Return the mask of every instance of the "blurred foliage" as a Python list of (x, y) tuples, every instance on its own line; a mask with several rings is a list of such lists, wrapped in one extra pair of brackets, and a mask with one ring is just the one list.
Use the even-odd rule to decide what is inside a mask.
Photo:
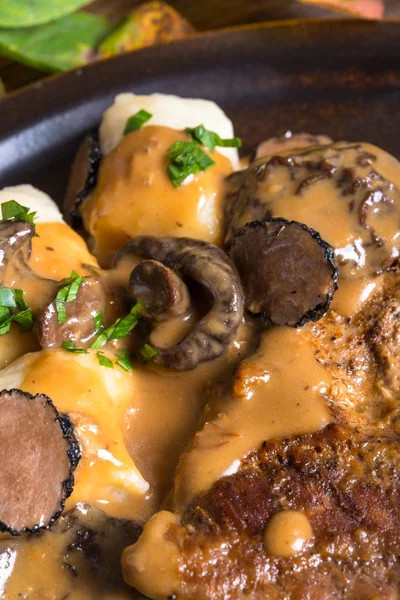
[(5, 88), (3, 83), (1, 79), (0, 80), (0, 100), (5, 94)]
[(103, 59), (113, 55), (132, 50), (185, 37), (194, 32), (194, 30), (190, 23), (179, 14), (174, 8), (163, 2), (158, 1), (154, 1), (143, 4), (131, 13), (131, 14), (122, 24), (115, 29), (99, 47), (100, 54)]
[(379, 19), (383, 18), (384, 12), (384, 0), (297, 0), (303, 3), (317, 6), (323, 8), (329, 9), (348, 14), (368, 19)]
[(104, 16), (82, 13), (75, 13), (44, 25), (21, 29), (8, 29), (0, 28), (0, 53), (26, 65), (49, 72), (62, 71), (81, 66), (93, 60), (99, 43), (109, 34), (111, 27), (109, 22)]
[(88, 0), (4, 0), (0, 2), (0, 27), (12, 28), (29, 27), (38, 25), (52, 21), (74, 12), (78, 9), (88, 4)]
[[(195, 31), (192, 26), (176, 9), (161, 1), (149, 1), (135, 8), (122, 22), (112, 25), (104, 16), (77, 10), (87, 5), (89, 0), (0, 0), (0, 55), (6, 56), (22, 64), (48, 72), (62, 71), (81, 66), (95, 60), (110, 57), (114, 55), (152, 45), (186, 37)], [(297, 0), (298, 2), (370, 19), (383, 17), (384, 9), (384, 0)], [(4, 87), (0, 79), (0, 98), (4, 93)]]

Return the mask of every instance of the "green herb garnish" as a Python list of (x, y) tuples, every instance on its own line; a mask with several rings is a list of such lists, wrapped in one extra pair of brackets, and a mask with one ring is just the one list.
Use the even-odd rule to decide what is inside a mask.
[(14, 200), (10, 200), (1, 204), (2, 218), (4, 220), (12, 220), (25, 221), (34, 224), (34, 220), (36, 216), (37, 212), (30, 212), (29, 208), (21, 205)]
[(4, 308), (9, 311), (9, 309), (5, 307), (1, 307), (0, 336), (4, 335), (9, 333), (13, 321), (17, 322), (20, 328), (21, 333), (24, 333), (32, 329), (33, 323), (33, 318), (31, 308), (12, 314), (8, 311), (8, 315), (5, 313)]
[(193, 142), (178, 141), (168, 148), (168, 156), (170, 163), (167, 170), (169, 176), (175, 188), (178, 188), (189, 175), (204, 171), (216, 164), (203, 150), (198, 143)]
[(193, 141), (205, 146), (209, 151), (213, 152), (216, 146), (223, 147), (233, 147), (237, 148), (241, 147), (241, 139), (237, 137), (225, 139), (222, 138), (216, 133), (206, 129), (204, 125), (200, 125), (194, 128), (186, 128), (186, 132), (189, 134)]
[(103, 327), (103, 316), (102, 312), (99, 312), (94, 318), (94, 329), (95, 333), (98, 333)]
[(127, 350), (123, 350), (118, 352), (117, 351), (116, 355), (118, 359), (115, 364), (116, 364), (126, 371), (133, 371), (134, 369), (133, 365), (130, 359), (130, 354)]
[[(32, 329), (33, 321), (32, 311), (30, 307), (28, 307), (23, 297), (24, 292), (20, 289), (6, 288), (0, 288), (0, 336), (8, 334), (10, 331), (12, 322), (14, 321), (18, 323), (21, 333), (24, 333)], [(11, 309), (17, 309), (18, 312), (12, 312)]]
[(78, 354), (87, 354), (88, 350), (85, 348), (77, 348), (75, 342), (71, 341), (66, 341), (62, 342), (62, 348), (70, 352), (72, 352)]
[(126, 135), (132, 132), (138, 131), (144, 124), (152, 118), (152, 114), (144, 110), (139, 110), (136, 114), (132, 115), (127, 121), (124, 129), (123, 134)]
[(7, 288), (0, 288), (0, 306), (2, 307), (17, 308), (22, 311), (27, 309), (28, 307), (23, 297), (23, 290), (19, 289)]
[(140, 351), (140, 353), (141, 357), (144, 362), (147, 362), (151, 360), (158, 354), (158, 350), (153, 347), (149, 344), (145, 343), (142, 347)]
[(113, 368), (113, 364), (111, 360), (105, 356), (104, 355), (101, 351), (98, 351), (96, 354), (97, 357), (99, 362), (100, 366), (109, 368)]
[(91, 347), (95, 349), (100, 349), (110, 340), (119, 339), (124, 338), (137, 324), (142, 314), (143, 304), (138, 301), (132, 308), (127, 316), (117, 319), (114, 324), (108, 327), (100, 333), (93, 343)]
[(58, 323), (63, 323), (66, 321), (67, 317), (65, 304), (72, 301), (76, 299), (81, 285), (83, 281), (83, 276), (79, 276), (75, 271), (72, 271), (70, 278), (63, 280), (63, 282), (67, 282), (67, 285), (66, 285), (58, 291), (55, 302), (58, 320)]

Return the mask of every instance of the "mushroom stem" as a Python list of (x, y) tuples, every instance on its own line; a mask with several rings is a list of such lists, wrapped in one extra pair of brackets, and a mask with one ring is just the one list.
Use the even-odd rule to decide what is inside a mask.
[(177, 272), (181, 277), (187, 277), (201, 284), (212, 297), (213, 305), (210, 310), (179, 343), (169, 349), (160, 349), (155, 360), (167, 367), (178, 370), (194, 369), (199, 363), (215, 359), (222, 354), (227, 346), (234, 338), (243, 317), (243, 293), (238, 273), (227, 255), (218, 247), (200, 240), (188, 238), (181, 238), (144, 236), (132, 239), (120, 250), (115, 259), (116, 264), (124, 254), (130, 252), (142, 258), (158, 261)]
[(133, 270), (130, 277), (129, 290), (136, 301), (142, 302), (150, 316), (156, 320), (161, 321), (179, 316), (185, 314), (190, 306), (190, 296), (187, 287), (180, 277), (171, 269), (162, 264), (161, 262), (153, 260), (144, 260)]

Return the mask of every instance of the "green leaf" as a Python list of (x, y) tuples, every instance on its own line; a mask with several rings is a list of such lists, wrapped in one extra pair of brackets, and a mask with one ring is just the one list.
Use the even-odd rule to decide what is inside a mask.
[(72, 271), (69, 279), (63, 280), (67, 285), (61, 288), (58, 292), (56, 296), (55, 303), (57, 314), (58, 319), (58, 323), (64, 323), (67, 319), (67, 315), (65, 305), (68, 302), (70, 302), (76, 299), (84, 278), (83, 276), (79, 276), (75, 271)]
[(6, 288), (0, 287), (0, 307), (18, 308), (20, 310), (26, 310), (28, 307), (23, 297), (24, 292), (20, 289)]
[(118, 358), (118, 359), (115, 364), (116, 364), (126, 371), (133, 371), (134, 369), (133, 365), (130, 358), (130, 353), (126, 350), (122, 350), (122, 351), (115, 353)]
[(148, 344), (144, 344), (141, 349), (140, 352), (141, 357), (144, 362), (147, 362), (151, 360), (158, 354), (158, 350), (150, 345)]
[(21, 205), (15, 200), (9, 200), (1, 204), (2, 220), (14, 220), (25, 221), (34, 224), (34, 220), (36, 216), (36, 212), (30, 212), (30, 209)]
[(223, 147), (241, 147), (241, 139), (237, 137), (231, 138), (222, 138), (214, 132), (206, 129), (204, 125), (200, 125), (194, 128), (186, 128), (186, 132), (189, 134), (193, 141), (197, 142), (206, 147), (209, 151), (213, 152), (216, 146)]
[(11, 328), (11, 324), (14, 320), (19, 324), (21, 333), (24, 333), (32, 329), (33, 324), (33, 320), (31, 308), (27, 308), (27, 309), (11, 315), (8, 307), (1, 307), (0, 314), (0, 336), (8, 334)]
[(101, 55), (105, 58), (118, 54), (161, 43), (183, 38), (193, 33), (194, 29), (186, 19), (170, 5), (166, 3), (152, 0), (154, 1), (145, 2), (136, 7), (129, 17), (116, 27), (111, 34), (102, 43), (99, 48)]
[(65, 341), (63, 342), (62, 343), (62, 348), (70, 352), (78, 354), (87, 354), (88, 350), (84, 348), (77, 348), (75, 342), (71, 341)]
[(12, 28), (27, 27), (38, 25), (59, 19), (64, 16), (74, 12), (78, 9), (88, 4), (88, 0), (4, 0), (0, 2), (0, 27), (8, 27)]
[(178, 188), (189, 175), (204, 171), (216, 164), (201, 148), (197, 142), (192, 142), (178, 141), (168, 148), (168, 157), (170, 161), (167, 172), (175, 188)]
[(123, 134), (126, 135), (132, 132), (138, 131), (144, 124), (152, 118), (152, 114), (144, 110), (140, 110), (133, 115), (127, 120)]
[(125, 337), (137, 324), (142, 315), (143, 307), (142, 303), (138, 301), (131, 309), (129, 313), (125, 317), (117, 319), (114, 324), (108, 327), (96, 338), (91, 346), (94, 349), (100, 349), (110, 340), (121, 339)]
[(113, 364), (111, 360), (105, 356), (104, 356), (102, 352), (98, 351), (96, 354), (100, 366), (109, 368), (113, 368)]
[(94, 329), (95, 333), (98, 333), (103, 327), (103, 314), (104, 313), (100, 312), (94, 317)]
[(16, 61), (35, 68), (50, 72), (57, 71), (63, 71), (84, 65), (92, 60), (96, 49), (99, 43), (109, 31), (111, 27), (107, 19), (103, 16), (83, 13), (77, 13), (65, 17), (57, 21), (35, 27), (24, 29), (8, 29), (0, 28), (0, 53)]

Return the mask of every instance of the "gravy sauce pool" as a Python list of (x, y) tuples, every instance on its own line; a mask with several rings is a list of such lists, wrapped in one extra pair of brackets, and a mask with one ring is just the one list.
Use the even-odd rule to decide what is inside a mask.
[(228, 395), (225, 405), (216, 417), (208, 422), (197, 436), (191, 449), (186, 455), (178, 472), (175, 484), (174, 505), (178, 508), (184, 507), (191, 497), (208, 489), (220, 476), (234, 473), (239, 467), (241, 459), (251, 450), (260, 446), (264, 440), (279, 437), (312, 433), (326, 426), (330, 421), (330, 414), (323, 399), (328, 397), (332, 380), (325, 367), (317, 362), (303, 329), (272, 328), (264, 334), (259, 348), (255, 354), (241, 364), (233, 386), (233, 393)]

